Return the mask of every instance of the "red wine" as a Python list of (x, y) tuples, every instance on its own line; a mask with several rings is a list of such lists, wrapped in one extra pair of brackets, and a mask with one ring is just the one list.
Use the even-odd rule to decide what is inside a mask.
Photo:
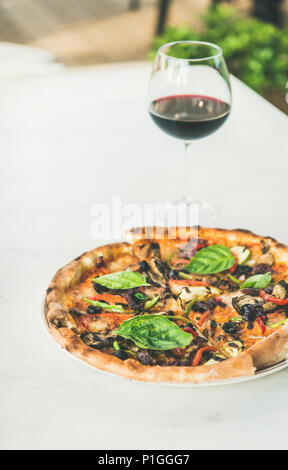
[(228, 116), (230, 111), (230, 105), (220, 100), (209, 97), (197, 95), (176, 95), (158, 99), (152, 102), (149, 112), (155, 123), (166, 133), (182, 140), (188, 141), (205, 137), (215, 131), (224, 123)]

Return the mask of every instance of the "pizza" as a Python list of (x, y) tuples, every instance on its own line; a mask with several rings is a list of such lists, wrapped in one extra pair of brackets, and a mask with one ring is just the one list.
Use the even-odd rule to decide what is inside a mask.
[(96, 368), (131, 379), (150, 382), (199, 383), (209, 383), (254, 375), (257, 370), (284, 360), (288, 354), (288, 247), (269, 237), (262, 237), (242, 229), (230, 230), (198, 227), (186, 228), (168, 228), (158, 231), (156, 227), (149, 229), (144, 227), (129, 230), (126, 242), (105, 245), (83, 254), (58, 271), (48, 287), (45, 303), (45, 316), (50, 333), (63, 348)]

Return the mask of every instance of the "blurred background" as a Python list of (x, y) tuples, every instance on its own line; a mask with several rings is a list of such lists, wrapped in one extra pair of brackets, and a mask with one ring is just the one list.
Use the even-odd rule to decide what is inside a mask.
[(231, 0), (226, 2), (206, 0), (0, 0), (0, 77), (8, 77), (54, 71), (64, 67), (89, 65), (103, 63), (151, 59), (160, 45), (168, 41), (191, 39), (202, 39), (217, 43), (223, 48), (230, 70), (249, 86), (287, 113), (288, 106), (285, 100), (288, 83), (288, 0)]

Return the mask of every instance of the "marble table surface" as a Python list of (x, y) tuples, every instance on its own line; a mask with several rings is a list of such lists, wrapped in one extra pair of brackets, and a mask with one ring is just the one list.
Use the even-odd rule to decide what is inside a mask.
[[(177, 388), (131, 382), (92, 370), (62, 351), (48, 336), (42, 324), (41, 311), (44, 292), (54, 272), (70, 260), (99, 243), (91, 237), (91, 207), (99, 202), (111, 203), (113, 195), (121, 195), (124, 201), (140, 203), (175, 199), (181, 193), (181, 169), (177, 163), (182, 157), (182, 144), (160, 132), (149, 118), (146, 108), (146, 94), (150, 63), (134, 63), (72, 69), (47, 76), (0, 80), (0, 138), (2, 153), (0, 163), (1, 250), (0, 411), (0, 447), (4, 449), (184, 449), (243, 449), (287, 448), (288, 426), (287, 392), (288, 384), (288, 369), (265, 378), (235, 385), (204, 388)], [(213, 202), (219, 210), (217, 225), (230, 228), (241, 227), (288, 242), (287, 209), (287, 117), (234, 78), (232, 83), (234, 98), (232, 114), (221, 131), (195, 145), (195, 193)]]

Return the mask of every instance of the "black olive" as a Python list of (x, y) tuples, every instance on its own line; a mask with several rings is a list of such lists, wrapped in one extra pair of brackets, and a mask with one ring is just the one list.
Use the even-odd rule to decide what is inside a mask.
[(167, 273), (167, 265), (165, 265), (162, 261), (155, 259), (155, 264), (161, 274), (165, 277)]
[(89, 314), (95, 314), (101, 312), (102, 309), (99, 307), (91, 305), (90, 304), (87, 308), (86, 312)]
[(211, 326), (211, 330), (214, 331), (216, 330), (217, 326), (217, 322), (213, 319), (212, 319), (210, 324)]
[(146, 350), (141, 349), (137, 352), (136, 356), (137, 360), (144, 365), (148, 365), (152, 364), (153, 361), (150, 353)]
[(253, 268), (252, 273), (250, 274), (254, 275), (259, 274), (264, 274), (271, 271), (271, 266), (267, 264), (263, 263), (257, 263)]
[(93, 339), (96, 341), (102, 341), (102, 339), (95, 333), (93, 333)]
[(231, 342), (227, 344), (229, 345), (227, 346), (234, 348), (238, 348), (238, 345), (235, 343)]
[(143, 260), (139, 262), (139, 266), (140, 270), (145, 272), (149, 270), (149, 264), (144, 260)]
[(235, 322), (225, 322), (222, 327), (225, 332), (225, 333), (229, 334), (233, 334), (237, 332), (238, 328), (237, 323)]
[(258, 289), (250, 288), (243, 288), (242, 290), (243, 294), (245, 294), (251, 296), (258, 296), (259, 292), (259, 290)]
[(109, 289), (97, 283), (93, 282), (93, 287), (96, 292), (100, 294), (104, 292), (109, 292)]
[(81, 312), (74, 308), (70, 308), (69, 311), (70, 314), (80, 316), (83, 314)]
[(116, 351), (112, 354), (115, 356), (120, 359), (124, 361), (125, 360), (128, 358), (128, 354), (124, 351), (123, 350), (119, 350), (117, 351)]
[(243, 319), (243, 320), (248, 322), (248, 328), (251, 329), (253, 328), (253, 323), (256, 319), (257, 317), (262, 315), (263, 313), (262, 306), (258, 304), (246, 304), (241, 307), (240, 314), (242, 315)]
[(151, 246), (150, 244), (152, 250), (158, 254), (160, 255), (160, 248), (159, 243), (155, 242), (151, 242)]
[(104, 263), (104, 259), (103, 256), (98, 256), (96, 260), (95, 266), (97, 267), (95, 268), (99, 268), (102, 267)]
[(252, 269), (252, 267), (247, 265), (238, 265), (234, 273), (235, 278), (236, 277), (239, 277), (244, 274), (245, 275), (247, 275), (251, 273)]

